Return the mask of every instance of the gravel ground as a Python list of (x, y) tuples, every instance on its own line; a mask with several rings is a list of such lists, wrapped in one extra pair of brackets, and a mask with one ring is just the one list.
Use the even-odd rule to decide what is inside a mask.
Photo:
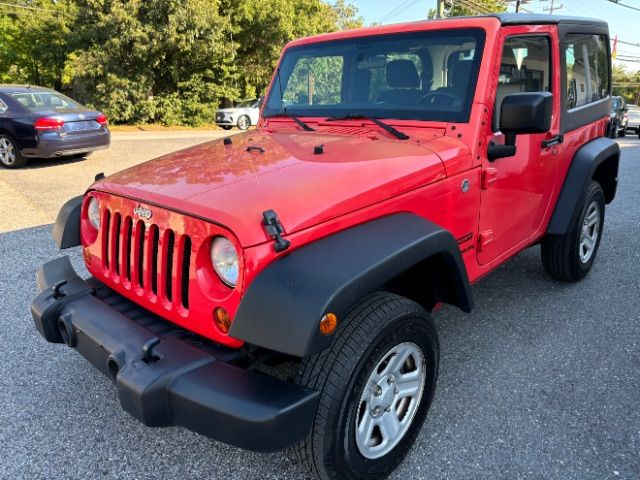
[[(640, 144), (637, 139), (624, 139), (618, 199), (608, 208), (605, 233), (594, 269), (586, 280), (573, 286), (552, 281), (543, 274), (537, 246), (522, 253), (473, 288), (478, 305), (471, 316), (446, 307), (435, 316), (441, 341), (441, 373), (433, 405), (415, 448), (392, 478), (397, 479), (640, 479), (640, 253)], [(152, 429), (142, 425), (120, 409), (114, 386), (76, 353), (64, 346), (47, 344), (34, 330), (28, 307), (35, 292), (34, 273), (39, 265), (57, 255), (50, 237), (50, 225), (17, 229), (0, 234), (0, 313), (5, 331), (0, 335), (0, 353), (5, 362), (0, 372), (0, 479), (96, 478), (121, 479), (223, 479), (297, 479), (303, 477), (292, 456), (286, 452), (272, 455), (249, 453), (205, 438), (180, 428)], [(41, 178), (29, 183), (24, 175), (17, 178), (19, 188), (39, 188)], [(72, 252), (75, 264), (81, 267), (78, 249)], [(39, 173), (56, 175), (59, 165)], [(46, 208), (37, 223), (48, 219)], [(76, 185), (80, 193), (86, 182)]]

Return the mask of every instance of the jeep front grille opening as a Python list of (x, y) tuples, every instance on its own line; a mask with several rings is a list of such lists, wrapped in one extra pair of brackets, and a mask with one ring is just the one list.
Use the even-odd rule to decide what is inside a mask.
[(187, 234), (180, 234), (169, 228), (161, 229), (158, 225), (135, 219), (131, 216), (105, 207), (102, 249), (103, 266), (105, 274), (126, 289), (154, 299), (160, 297), (165, 308), (169, 310), (173, 308), (189, 309), (189, 281), (192, 258), (192, 240)]

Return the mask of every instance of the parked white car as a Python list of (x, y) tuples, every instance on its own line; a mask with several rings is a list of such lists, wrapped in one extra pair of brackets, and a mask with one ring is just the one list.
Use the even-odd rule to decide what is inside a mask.
[(257, 125), (259, 117), (259, 110), (261, 103), (261, 99), (254, 99), (241, 102), (235, 107), (216, 110), (215, 120), (217, 125), (226, 130), (229, 130), (235, 126), (236, 126), (241, 130), (246, 130), (252, 125)]

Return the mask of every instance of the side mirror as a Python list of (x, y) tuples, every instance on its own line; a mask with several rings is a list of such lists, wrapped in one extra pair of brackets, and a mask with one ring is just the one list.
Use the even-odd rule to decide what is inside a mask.
[(551, 126), (553, 99), (553, 95), (549, 92), (528, 92), (511, 94), (505, 97), (501, 105), (500, 116), (500, 131), (505, 134), (505, 145), (490, 144), (488, 150), (488, 160), (493, 161), (500, 158), (516, 155), (516, 136), (520, 134), (527, 134), (544, 133), (550, 130)]

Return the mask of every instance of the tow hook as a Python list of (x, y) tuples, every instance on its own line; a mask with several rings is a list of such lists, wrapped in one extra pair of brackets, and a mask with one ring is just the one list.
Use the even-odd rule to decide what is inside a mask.
[(153, 349), (160, 343), (160, 339), (158, 337), (154, 337), (145, 342), (142, 348), (142, 359), (145, 363), (150, 364), (155, 362), (161, 358), (153, 353)]

